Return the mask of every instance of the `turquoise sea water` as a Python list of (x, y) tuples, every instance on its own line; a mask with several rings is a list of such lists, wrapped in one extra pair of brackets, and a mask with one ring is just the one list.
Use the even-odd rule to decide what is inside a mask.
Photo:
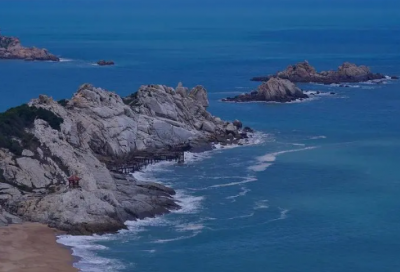
[[(1, 110), (21, 104), (43, 93), (58, 99), (70, 97), (80, 84), (89, 82), (127, 96), (142, 84), (157, 83), (175, 86), (179, 80), (190, 86), (201, 84), (208, 88), (212, 114), (231, 120), (238, 118), (258, 131), (256, 145), (219, 150), (199, 155), (187, 154), (187, 165), (158, 165), (137, 176), (169, 184), (177, 190), (184, 209), (163, 217), (128, 223), (131, 230), (101, 237), (62, 237), (60, 241), (73, 246), (75, 254), (83, 258), (76, 265), (84, 271), (188, 271), (355, 272), (399, 272), (400, 228), (400, 175), (399, 171), (400, 129), (400, 82), (388, 81), (383, 84), (353, 84), (351, 88), (315, 85), (301, 85), (306, 90), (335, 91), (337, 96), (323, 96), (307, 102), (286, 104), (267, 104), (263, 103), (231, 104), (218, 102), (221, 98), (248, 91), (258, 86), (248, 78), (274, 72), (296, 62), (306, 59), (320, 70), (334, 69), (345, 60), (370, 66), (374, 71), (390, 75), (400, 75), (400, 4), (396, 1), (295, 1), (241, 0), (225, 1), (161, 0), (139, 1), (60, 1), (18, 1), (0, 1), (0, 26), (3, 34), (19, 36), (24, 44), (47, 48), (64, 59), (61, 63), (46, 63), (11, 61), (0, 61)], [(113, 67), (98, 67), (90, 64), (100, 59), (112, 59), (118, 64)]]

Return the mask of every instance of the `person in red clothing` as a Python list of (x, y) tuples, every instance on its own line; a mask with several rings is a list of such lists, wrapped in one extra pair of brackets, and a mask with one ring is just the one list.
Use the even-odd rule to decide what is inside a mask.
[(78, 177), (79, 176), (73, 175), (68, 178), (69, 186), (71, 188), (79, 188), (79, 181), (82, 179)]

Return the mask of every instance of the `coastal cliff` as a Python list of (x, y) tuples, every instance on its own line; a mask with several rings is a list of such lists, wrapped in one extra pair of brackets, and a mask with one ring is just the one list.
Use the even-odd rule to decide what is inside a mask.
[(266, 82), (262, 83), (257, 89), (257, 90), (250, 93), (238, 95), (238, 96), (226, 98), (221, 101), (228, 102), (253, 102), (257, 101), (272, 102), (279, 102), (281, 103), (294, 101), (298, 99), (304, 99), (308, 98), (308, 95), (304, 94), (303, 91), (290, 81), (285, 79), (277, 78), (271, 78)]
[[(315, 68), (306, 61), (295, 64), (288, 66), (285, 70), (272, 75), (261, 77), (255, 77), (251, 79), (254, 81), (267, 81), (272, 78), (276, 78), (287, 79), (291, 81), (296, 83), (300, 82), (304, 83), (341, 84), (339, 83), (363, 82), (371, 80), (383, 79), (386, 78), (384, 75), (377, 73), (372, 73), (368, 67), (363, 65), (359, 66), (348, 62), (346, 62), (339, 66), (337, 71), (332, 70), (328, 71), (317, 72)], [(393, 77), (394, 80), (397, 77)]]
[(21, 59), (29, 61), (59, 61), (60, 59), (56, 56), (50, 53), (46, 49), (42, 49), (34, 47), (26, 47), (22, 46), (20, 40), (14, 37), (8, 37), (0, 35), (0, 59)]
[[(190, 90), (179, 84), (176, 89), (160, 85), (142, 85), (137, 92), (125, 98), (114, 93), (84, 83), (71, 99), (56, 102), (51, 98), (43, 95), (25, 105), (10, 110), (0, 115), (0, 206), (0, 225), (16, 222), (20, 220), (40, 222), (74, 234), (84, 234), (110, 232), (123, 228), (125, 220), (132, 220), (159, 215), (180, 208), (179, 203), (173, 198), (174, 190), (157, 183), (139, 181), (129, 176), (110, 171), (107, 166), (107, 161), (119, 162), (138, 152), (151, 154), (160, 150), (171, 150), (184, 146), (186, 150), (208, 150), (212, 148), (212, 143), (220, 142), (224, 144), (244, 142), (248, 134), (240, 130), (241, 122), (230, 123), (213, 116), (207, 110), (208, 105), (207, 92), (201, 85)], [(82, 178), (79, 188), (72, 189), (67, 186), (66, 181), (70, 175), (76, 175)], [(8, 137), (3, 136), (6, 131)]]

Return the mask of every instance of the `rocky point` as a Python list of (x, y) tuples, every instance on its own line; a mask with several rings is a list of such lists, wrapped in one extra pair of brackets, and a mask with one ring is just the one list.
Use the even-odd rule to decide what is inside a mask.
[[(174, 197), (174, 190), (158, 183), (139, 181), (128, 175), (111, 171), (108, 167), (109, 162), (117, 162), (139, 152), (151, 154), (160, 150), (173, 150), (183, 145), (187, 150), (200, 151), (212, 148), (212, 143), (244, 143), (249, 135), (250, 128), (242, 129), (242, 124), (238, 119), (233, 122), (225, 122), (209, 113), (207, 109), (209, 104), (206, 90), (201, 86), (197, 86), (190, 90), (180, 84), (176, 89), (161, 85), (145, 85), (128, 97), (122, 98), (115, 93), (84, 83), (70, 100), (55, 101), (49, 97), (42, 95), (25, 105), (12, 109), (0, 115), (0, 125), (3, 131), (8, 129), (11, 136), (5, 140), (0, 132), (0, 225), (18, 222), (22, 220), (40, 222), (74, 234), (85, 234), (111, 232), (125, 227), (124, 221), (159, 215), (180, 208), (179, 203)], [(70, 189), (66, 183), (70, 175), (75, 175), (81, 178), (80, 187)], [(8, 120), (20, 118), (19, 126), (23, 127), (9, 126)]]
[(14, 37), (8, 37), (0, 35), (0, 59), (22, 59), (28, 61), (59, 61), (60, 59), (56, 56), (50, 53), (46, 49), (42, 49), (34, 47), (26, 47), (22, 46), (19, 39)]

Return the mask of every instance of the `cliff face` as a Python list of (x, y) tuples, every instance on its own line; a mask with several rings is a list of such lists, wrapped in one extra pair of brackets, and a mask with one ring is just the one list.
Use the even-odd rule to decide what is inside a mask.
[(308, 83), (308, 82), (328, 84), (337, 83), (362, 82), (370, 80), (381, 79), (385, 78), (385, 76), (381, 74), (377, 73), (372, 73), (368, 67), (362, 65), (360, 66), (347, 62), (338, 67), (337, 71), (332, 70), (328, 71), (317, 72), (315, 68), (310, 65), (307, 61), (288, 66), (286, 70), (279, 72), (274, 75), (263, 77), (256, 77), (251, 80), (258, 81), (266, 81), (274, 77), (285, 79), (287, 79), (293, 82), (303, 82)]
[[(0, 148), (0, 203), (3, 207), (3, 215), (10, 213), (30, 221), (38, 221), (76, 234), (113, 231), (124, 227), (124, 221), (165, 213), (180, 207), (172, 198), (174, 191), (157, 183), (141, 182), (120, 174), (110, 172), (106, 165), (107, 161), (120, 160), (136, 152), (143, 151), (153, 152), (157, 150), (172, 148), (179, 145), (184, 145), (188, 148), (208, 148), (213, 141), (237, 142), (247, 135), (239, 132), (235, 125), (224, 122), (207, 112), (208, 101), (206, 90), (199, 85), (190, 91), (179, 85), (176, 91), (172, 88), (159, 85), (141, 86), (138, 92), (124, 99), (114, 93), (86, 84), (81, 87), (70, 100), (59, 103), (43, 95), (29, 103), (29, 107), (43, 109), (56, 115), (63, 120), (58, 130), (42, 119), (36, 118), (26, 130), (31, 139), (28, 145), (22, 143), (27, 141), (16, 138), (12, 139), (20, 143), (24, 149), (19, 155), (7, 148)], [(65, 183), (69, 175), (76, 175), (82, 178), (80, 189), (69, 189)], [(0, 210), (0, 222), (2, 217)]]
[(19, 39), (14, 37), (8, 37), (0, 35), (0, 59), (21, 59), (33, 61), (33, 60), (44, 61), (59, 61), (59, 58), (54, 55), (50, 53), (45, 49), (41, 49), (33, 47), (23, 47), (21, 44)]
[(266, 82), (262, 83), (257, 89), (256, 91), (246, 94), (239, 95), (235, 97), (231, 98), (229, 97), (222, 100), (228, 102), (249, 102), (254, 101), (277, 102), (288, 102), (293, 101), (299, 99), (304, 99), (309, 97), (299, 88), (297, 87), (293, 83), (288, 80), (279, 78), (271, 78)]

